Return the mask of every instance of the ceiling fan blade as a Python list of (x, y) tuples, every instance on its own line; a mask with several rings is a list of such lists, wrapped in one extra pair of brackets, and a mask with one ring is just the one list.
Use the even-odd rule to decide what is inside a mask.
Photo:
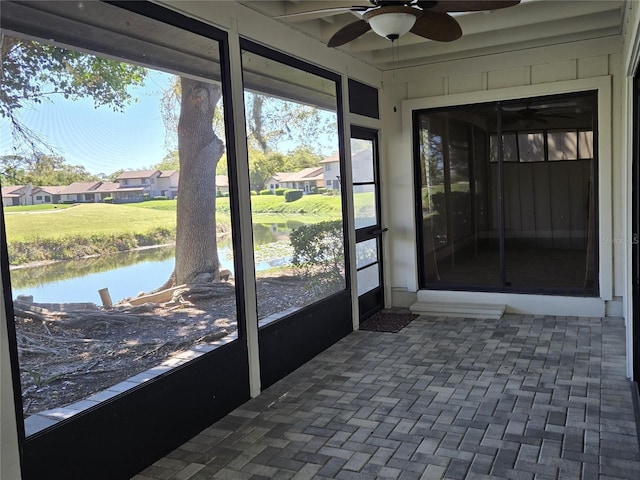
[(417, 35), (428, 39), (445, 42), (456, 40), (462, 36), (462, 30), (458, 22), (451, 16), (443, 12), (437, 12), (430, 10), (425, 10), (417, 20), (414, 26), (410, 31)]
[(371, 29), (370, 24), (362, 20), (360, 20), (349, 24), (337, 31), (331, 38), (328, 43), (328, 47), (335, 47), (343, 45), (353, 40), (367, 32)]
[[(438, 12), (459, 12), (476, 11), (493, 10), (505, 8), (520, 4), (520, 0), (440, 0), (442, 1), (437, 1), (435, 6), (430, 7), (425, 4), (425, 8)], [(421, 5), (419, 1), (417, 5)], [(434, 3), (432, 2), (424, 2), (427, 3)]]
[(372, 7), (370, 6), (359, 6), (355, 5), (353, 6), (348, 6), (329, 8), (318, 9), (306, 11), (292, 13), (274, 16), (273, 18), (280, 19), (304, 19), (301, 17), (306, 17), (319, 18), (352, 11), (365, 11)]

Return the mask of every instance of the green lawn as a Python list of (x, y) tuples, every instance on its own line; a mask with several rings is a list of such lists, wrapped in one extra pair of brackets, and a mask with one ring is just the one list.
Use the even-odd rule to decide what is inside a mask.
[(74, 206), (71, 204), (55, 204), (57, 205), (49, 204), (42, 204), (40, 205), (31, 205), (9, 206), (5, 206), (4, 209), (5, 213), (33, 212), (34, 211), (61, 210), (69, 208)]
[[(105, 235), (116, 235), (124, 233), (145, 233), (158, 228), (175, 229), (176, 200), (153, 200), (145, 202), (126, 204), (109, 204), (95, 203), (85, 204), (48, 206), (10, 207), (5, 210), (5, 221), (8, 241), (12, 242), (62, 238), (72, 236)], [(307, 195), (294, 202), (286, 203), (283, 196), (268, 195), (270, 196), (251, 196), (254, 223), (278, 223), (296, 225), (339, 219), (341, 215), (341, 198), (337, 196)], [(229, 224), (229, 198), (221, 197), (216, 200), (217, 218), (220, 224)], [(354, 199), (357, 210), (365, 210), (372, 202), (372, 193), (358, 193)]]
[[(294, 202), (285, 202), (284, 196), (268, 195), (253, 195), (251, 199), (252, 210), (253, 214), (279, 214), (284, 215), (297, 214), (339, 217), (341, 210), (341, 196), (306, 195)], [(140, 208), (175, 212), (177, 200), (153, 200), (141, 203), (134, 203), (123, 205), (132, 208)], [(370, 205), (373, 200), (373, 193), (356, 193), (354, 199), (356, 210)], [(220, 213), (230, 213), (229, 197), (221, 197), (216, 199), (216, 210)]]
[(42, 239), (60, 238), (79, 235), (94, 235), (128, 233), (143, 233), (160, 227), (175, 229), (175, 211), (160, 211), (144, 209), (133, 209), (127, 206), (95, 203), (91, 204), (79, 204), (69, 208), (57, 210), (47, 210), (32, 212), (5, 212), (5, 222), (8, 242), (33, 240), (37, 238)]

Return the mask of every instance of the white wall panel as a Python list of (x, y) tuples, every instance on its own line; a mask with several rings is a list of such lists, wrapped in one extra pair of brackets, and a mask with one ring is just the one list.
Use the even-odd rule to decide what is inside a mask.
[(437, 96), (446, 94), (445, 86), (448, 84), (448, 79), (441, 77), (434, 77), (432, 78), (425, 78), (420, 81), (412, 82), (407, 83), (408, 98), (415, 98)]
[(517, 67), (517, 68), (492, 71), (488, 72), (488, 89), (495, 89), (513, 87), (527, 85), (529, 82), (529, 67)]
[(450, 77), (448, 82), (450, 94), (457, 93), (463, 93), (481, 90), (485, 88), (484, 80), (485, 76), (483, 72), (473, 73), (473, 74)]
[(567, 61), (548, 63), (544, 64), (532, 65), (531, 70), (531, 83), (535, 84), (569, 80), (573, 80), (577, 78), (577, 60), (565, 60)]
[(609, 74), (608, 63), (609, 55), (600, 55), (602, 56), (584, 58), (578, 59), (578, 65), (577, 69), (578, 73), (578, 78), (587, 78), (605, 75)]

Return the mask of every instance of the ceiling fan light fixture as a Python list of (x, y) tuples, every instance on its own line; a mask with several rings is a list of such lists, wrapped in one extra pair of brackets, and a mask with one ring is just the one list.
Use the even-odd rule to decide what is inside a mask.
[(393, 41), (409, 32), (415, 24), (420, 11), (410, 7), (388, 7), (366, 12), (364, 16), (373, 31), (380, 36)]

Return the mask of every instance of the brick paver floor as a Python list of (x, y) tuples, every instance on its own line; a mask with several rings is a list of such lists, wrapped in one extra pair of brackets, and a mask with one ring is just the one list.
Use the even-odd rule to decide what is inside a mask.
[(640, 479), (640, 458), (631, 384), (625, 375), (625, 326), (619, 318), (587, 318), (517, 315), (505, 315), (500, 321), (490, 320), (420, 317), (397, 334), (356, 331), (142, 472), (134, 480), (163, 479), (195, 480), (210, 479), (480, 479), (489, 478), (534, 479)]

